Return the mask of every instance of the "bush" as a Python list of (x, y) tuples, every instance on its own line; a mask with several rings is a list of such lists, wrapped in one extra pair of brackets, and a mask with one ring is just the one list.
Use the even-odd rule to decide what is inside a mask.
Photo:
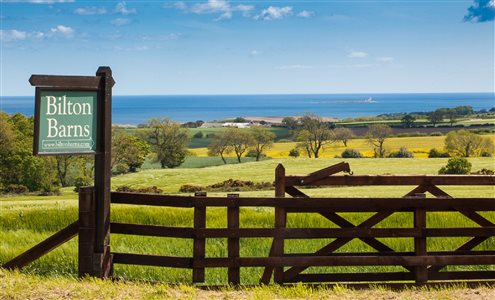
[(350, 148), (346, 149), (341, 153), (341, 157), (344, 158), (362, 158), (363, 156), (360, 152), (354, 149), (348, 149)]
[(480, 175), (495, 175), (495, 174), (494, 170), (484, 168), (482, 169), (477, 171), (471, 174)]
[(117, 187), (116, 191), (119, 192), (139, 193), (158, 194), (164, 193), (163, 192), (163, 190), (155, 186), (139, 188), (134, 188), (124, 185), (125, 186), (121, 186)]
[(198, 192), (203, 190), (203, 187), (199, 186), (197, 186), (189, 184), (185, 184), (180, 187), (179, 192), (186, 193), (193, 193)]
[(3, 193), (10, 194), (23, 194), (28, 192), (28, 188), (26, 186), (19, 184), (9, 184), (5, 186), (4, 186), (2, 190)]
[(125, 174), (129, 172), (129, 169), (127, 165), (123, 164), (118, 164), (113, 168), (112, 173), (115, 175)]
[(435, 149), (437, 148), (431, 148), (428, 155), (429, 158), (441, 158), (450, 157), (450, 156), (447, 152), (443, 152), (439, 150)]
[[(253, 150), (249, 150), (245, 156), (246, 157), (256, 158), (257, 156), (257, 151)], [(260, 156), (260, 158), (265, 158), (267, 157), (265, 153), (261, 153)]]
[(440, 174), (469, 174), (471, 170), (472, 165), (467, 159), (463, 158), (450, 158), (447, 163), (447, 165), (441, 168), (438, 172)]
[(194, 138), (198, 138), (199, 139), (203, 138), (204, 135), (203, 132), (200, 131), (196, 132), (193, 136)]
[(77, 177), (74, 182), (75, 187), (74, 190), (75, 192), (79, 192), (80, 187), (87, 186), (92, 186), (93, 184), (93, 179), (87, 176), (82, 176), (84, 177)]
[(399, 151), (395, 151), (390, 153), (388, 157), (391, 158), (411, 158), (413, 157), (413, 153), (407, 150), (407, 148), (403, 147), (401, 147)]
[(211, 139), (215, 138), (216, 136), (216, 134), (214, 133), (208, 133), (206, 136), (206, 138)]
[(300, 153), (298, 149), (295, 148), (290, 150), (288, 155), (291, 157), (292, 157), (296, 158), (300, 156)]
[(432, 132), (428, 135), (431, 136), (443, 136), (443, 134), (444, 133), (440, 132), (436, 131), (438, 132)]

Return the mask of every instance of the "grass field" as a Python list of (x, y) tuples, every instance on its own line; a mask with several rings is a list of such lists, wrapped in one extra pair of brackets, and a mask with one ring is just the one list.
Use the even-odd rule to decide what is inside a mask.
[[(0, 265), (75, 220), (77, 216), (77, 195), (65, 187), (63, 195), (50, 197), (30, 196), (0, 197), (0, 233), (2, 240), (0, 247)], [(228, 165), (198, 169), (147, 170), (137, 173), (117, 176), (112, 179), (113, 188), (120, 185), (141, 186), (155, 185), (170, 193), (177, 193), (180, 185), (187, 183), (201, 185), (216, 183), (230, 178), (257, 181), (273, 181), (274, 168), (279, 163), (284, 163), (288, 174), (305, 174), (341, 161), (341, 159), (279, 159), (253, 163)], [(123, 205), (114, 205), (112, 209), (112, 221), (173, 226), (192, 226), (192, 209), (144, 207), (139, 208)], [(355, 174), (435, 174), (447, 159), (356, 159), (348, 160)], [(182, 256), (190, 256), (192, 252), (192, 241), (181, 239), (113, 235), (111, 243), (113, 251), (122, 252)], [(77, 238), (25, 268), (24, 273), (54, 276), (62, 275), (75, 276), (77, 259)], [(191, 283), (191, 270), (115, 265), (115, 275), (119, 278), (184, 283)], [(368, 197), (377, 196), (400, 197), (413, 187), (338, 187), (304, 190), (311, 196), (349, 197), (354, 196)], [(243, 208), (240, 215), (241, 227), (273, 227), (273, 210), (266, 208)], [(458, 214), (450, 213), (431, 213), (428, 217), (428, 226), (445, 227), (475, 226), (472, 222)], [(271, 240), (264, 238), (241, 239), (241, 256), (268, 256)], [(288, 227), (336, 227), (316, 214), (298, 214), (289, 216)], [(495, 197), (495, 187), (445, 187), (446, 191), (457, 197)], [(291, 240), (286, 243), (287, 252), (314, 252), (332, 239), (318, 239), (302, 241)], [(444, 238), (429, 240), (429, 250), (453, 250), (468, 238)], [(226, 209), (208, 208), (207, 213), (207, 227), (226, 227)], [(412, 225), (412, 215), (407, 213), (396, 213), (378, 225), (386, 227), (403, 227)], [(226, 239), (207, 239), (207, 257), (226, 257)], [(384, 239), (380, 240), (398, 251), (412, 251), (413, 239)], [(223, 284), (227, 282), (225, 269), (207, 269), (206, 278), (208, 284)], [(241, 272), (242, 283), (255, 283), (260, 279), (262, 268), (244, 268)], [(362, 267), (358, 268), (334, 267), (332, 271), (388, 271), (401, 270), (401, 267)], [(473, 169), (493, 168), (494, 158), (472, 158)], [(340, 250), (345, 252), (372, 251), (366, 244), (356, 240)], [(354, 224), (363, 220), (371, 214), (343, 214)], [(273, 196), (273, 191), (243, 192), (240, 196)], [(492, 251), (495, 247), (495, 239), (491, 238), (476, 248)], [(495, 213), (483, 213), (485, 217), (495, 223)], [(312, 271), (321, 272), (329, 268), (319, 268)], [(493, 265), (482, 268), (495, 270)]]

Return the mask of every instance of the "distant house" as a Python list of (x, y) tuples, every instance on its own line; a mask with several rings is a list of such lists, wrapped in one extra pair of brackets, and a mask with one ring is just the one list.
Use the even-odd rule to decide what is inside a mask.
[(230, 127), (245, 128), (249, 128), (255, 124), (251, 123), (239, 123), (227, 122), (220, 125), (223, 127)]

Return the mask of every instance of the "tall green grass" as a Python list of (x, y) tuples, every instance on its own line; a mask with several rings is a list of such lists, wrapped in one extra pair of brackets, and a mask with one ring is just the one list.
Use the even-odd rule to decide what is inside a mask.
[[(39, 197), (35, 196), (5, 197), (0, 199), (0, 264), (4, 263), (77, 219), (77, 195), (64, 188), (64, 195), (56, 197)], [(192, 182), (202, 185), (218, 182), (230, 178), (263, 181), (273, 180), (274, 167), (280, 162), (284, 163), (288, 174), (305, 174), (340, 161), (335, 159), (315, 160), (271, 160), (258, 163), (212, 167), (201, 169), (151, 170), (112, 178), (114, 187), (124, 184), (139, 186), (157, 185), (172, 193), (177, 193), (179, 185)], [(189, 227), (193, 226), (193, 210), (186, 208), (168, 208), (122, 205), (113, 205), (111, 217), (113, 222)], [(112, 252), (121, 252), (192, 257), (192, 240), (186, 239), (130, 236), (114, 234), (111, 239)], [(351, 160), (351, 167), (356, 174), (411, 173), (432, 173), (446, 161), (439, 159), (418, 160), (386, 159), (363, 160)], [(45, 275), (77, 275), (77, 242), (76, 238), (25, 268), (23, 272)], [(181, 269), (115, 265), (115, 276), (123, 278), (186, 283), (191, 282), (191, 271)], [(335, 187), (318, 189), (305, 189), (304, 192), (313, 197), (382, 197), (400, 197), (414, 187)], [(274, 214), (271, 208), (240, 208), (240, 222), (242, 228), (270, 228), (274, 226)], [(458, 213), (428, 213), (427, 220), (428, 227), (434, 228), (476, 226), (473, 222)], [(242, 238), (240, 242), (241, 256), (268, 256), (272, 239), (264, 238)], [(287, 227), (335, 227), (337, 226), (317, 214), (289, 214)], [(329, 243), (332, 239), (286, 240), (286, 253), (312, 253)], [(455, 197), (495, 197), (494, 186), (472, 187), (441, 187)], [(428, 251), (453, 250), (470, 238), (432, 238), (428, 240)], [(331, 272), (400, 271), (403, 267), (339, 267), (309, 268), (311, 272)], [(403, 228), (412, 227), (412, 213), (394, 213), (375, 227)], [(207, 208), (207, 228), (226, 228), (226, 208)], [(227, 257), (227, 239), (207, 239), (207, 257)], [(413, 238), (380, 238), (382, 242), (397, 251), (413, 251)], [(228, 281), (226, 269), (207, 269), (206, 280), (208, 284), (224, 284)], [(242, 283), (256, 283), (260, 278), (263, 270), (259, 268), (242, 268), (241, 273)], [(343, 252), (374, 252), (369, 246), (358, 240), (354, 240), (338, 251)], [(345, 213), (341, 215), (356, 225), (368, 218), (371, 213)], [(479, 250), (495, 250), (495, 238), (491, 238), (474, 249)], [(495, 270), (495, 265), (472, 267), (450, 267), (450, 269), (475, 270)], [(475, 168), (488, 167), (493, 159), (472, 159)], [(273, 196), (273, 191), (242, 192), (240, 196)], [(495, 212), (481, 213), (491, 221), (495, 223)], [(225, 193), (213, 193), (210, 195), (225, 195)]]

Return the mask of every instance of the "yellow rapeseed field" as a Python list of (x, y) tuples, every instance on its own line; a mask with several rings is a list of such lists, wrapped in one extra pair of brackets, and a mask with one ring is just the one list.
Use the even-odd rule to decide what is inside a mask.
[[(432, 148), (443, 149), (445, 137), (443, 136), (427, 136), (423, 137), (403, 137), (389, 138), (385, 141), (384, 145), (387, 151), (396, 151), (405, 146), (409, 151), (413, 152), (414, 157), (419, 158), (428, 158), (428, 153)], [(344, 147), (342, 142), (329, 144), (325, 146), (319, 157), (332, 158), (340, 154), (347, 148), (351, 148), (357, 150), (367, 157), (373, 157), (373, 151), (366, 139), (353, 139), (348, 142), (347, 147)], [(266, 153), (268, 157), (277, 158), (287, 158), (290, 150), (296, 147), (296, 142), (288, 142), (286, 143), (276, 143)], [(207, 156), (207, 148), (197, 148), (189, 150), (197, 156)], [(486, 135), (495, 141), (495, 135)], [(226, 156), (235, 156), (233, 153)], [(305, 156), (305, 153), (301, 153), (301, 156)]]

